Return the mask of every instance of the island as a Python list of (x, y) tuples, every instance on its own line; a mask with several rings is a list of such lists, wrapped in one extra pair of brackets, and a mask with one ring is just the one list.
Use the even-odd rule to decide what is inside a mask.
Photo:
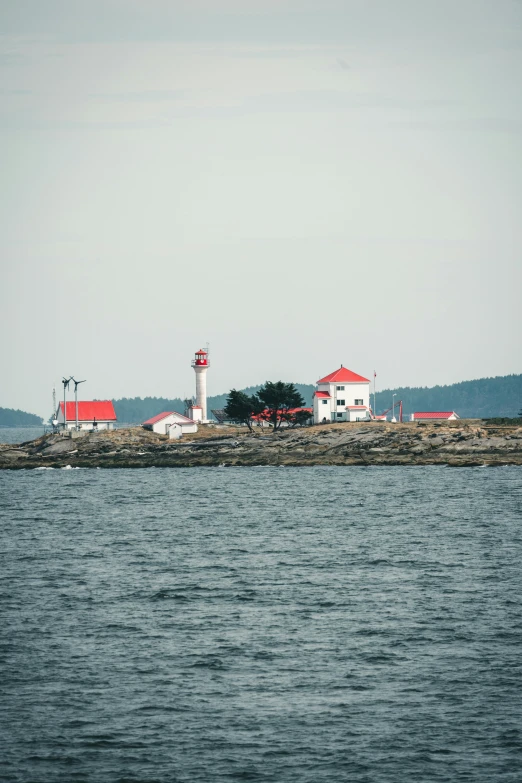
[(449, 422), (419, 423), (356, 422), (283, 429), (275, 433), (266, 428), (255, 428), (251, 434), (246, 427), (219, 425), (201, 426), (197, 432), (174, 441), (136, 425), (109, 431), (82, 433), (51, 433), (34, 440), (16, 445), (0, 444), (0, 469), (83, 468), (143, 468), (215, 466), (219, 467), (246, 466), (277, 466), (410, 465), (485, 466), (522, 465), (522, 427), (519, 420), (509, 424), (496, 424), (478, 420), (458, 420)]

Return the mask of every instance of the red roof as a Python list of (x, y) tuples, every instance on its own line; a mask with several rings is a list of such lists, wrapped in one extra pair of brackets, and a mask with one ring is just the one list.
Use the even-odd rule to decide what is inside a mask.
[(357, 374), (342, 366), (339, 369), (317, 381), (318, 384), (339, 382), (342, 383), (369, 383), (369, 380)]
[(173, 414), (173, 412), (162, 412), (144, 422), (143, 421), (143, 425), (152, 425)]
[(447, 411), (445, 412), (415, 412), (414, 415), (415, 418), (426, 419), (445, 419), (449, 418), (454, 415), (457, 416), (457, 414), (453, 411)]
[(315, 391), (314, 394), (316, 397), (323, 398), (331, 398), (331, 396), (328, 392), (320, 391)]
[[(97, 422), (107, 421), (116, 421), (117, 418), (112, 401), (78, 401), (78, 421), (87, 422), (92, 422), (95, 418)], [(66, 402), (66, 421), (76, 421), (76, 408), (74, 400)], [(63, 417), (63, 402), (60, 402), (60, 411)]]
[[(305, 411), (313, 415), (313, 408), (303, 407), (298, 407), (285, 410), (284, 413), (287, 414), (294, 414), (301, 411)], [(269, 420), (270, 413), (273, 412), (269, 409), (265, 409), (262, 413), (252, 416), (252, 420)], [(278, 410), (278, 415), (282, 415), (283, 411)]]
[(151, 425), (151, 426), (160, 421), (172, 415), (174, 415), (179, 418), (186, 422), (194, 423), (193, 420), (177, 412), (163, 412), (143, 422), (142, 426)]
[(202, 349), (201, 349), (197, 351), (196, 350), (196, 354), (200, 354), (207, 355), (207, 352)]

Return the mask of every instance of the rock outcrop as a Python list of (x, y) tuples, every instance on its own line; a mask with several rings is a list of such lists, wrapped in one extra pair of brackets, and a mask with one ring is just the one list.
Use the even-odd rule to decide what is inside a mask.
[(261, 466), (366, 465), (419, 465), (440, 464), (459, 466), (522, 464), (522, 427), (515, 425), (496, 426), (477, 420), (424, 424), (415, 423), (391, 424), (374, 422), (337, 424), (285, 430), (272, 434), (262, 429), (251, 434), (243, 427), (201, 427), (198, 433), (173, 441), (139, 427), (132, 427), (71, 438), (60, 434), (50, 434), (33, 441), (17, 445), (0, 444), (0, 468), (11, 469), (80, 467), (89, 468), (183, 467), (204, 466)]

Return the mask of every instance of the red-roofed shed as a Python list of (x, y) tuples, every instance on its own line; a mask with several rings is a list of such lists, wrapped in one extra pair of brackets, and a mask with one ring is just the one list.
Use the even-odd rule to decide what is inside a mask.
[[(66, 403), (66, 423), (67, 429), (74, 429), (77, 417), (80, 430), (105, 429), (113, 429), (117, 418), (112, 401), (108, 400), (101, 401), (96, 399), (95, 401), (78, 401), (78, 416), (76, 416), (76, 404), (73, 400)], [(63, 427), (64, 421), (64, 404), (62, 400), (59, 405), (57, 416), (58, 425)]]
[(197, 432), (197, 423), (191, 419), (177, 412), (163, 412), (143, 422), (142, 427), (145, 429), (151, 430), (159, 434), (169, 434), (172, 427), (176, 425), (180, 428), (182, 434)]
[(416, 412), (411, 415), (411, 420), (414, 421), (446, 420), (456, 420), (460, 418), (456, 412), (452, 411), (447, 411), (443, 412)]

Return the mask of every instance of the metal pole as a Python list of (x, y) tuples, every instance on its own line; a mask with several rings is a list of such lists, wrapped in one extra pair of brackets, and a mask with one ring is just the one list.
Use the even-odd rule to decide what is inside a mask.
[(77, 390), (79, 385), (84, 382), (86, 381), (84, 380), (80, 381), (76, 381), (73, 376), (71, 379), (72, 379), (75, 385), (75, 427), (76, 431), (79, 431), (78, 412)]
[(64, 432), (66, 429), (66, 385), (64, 382)]

